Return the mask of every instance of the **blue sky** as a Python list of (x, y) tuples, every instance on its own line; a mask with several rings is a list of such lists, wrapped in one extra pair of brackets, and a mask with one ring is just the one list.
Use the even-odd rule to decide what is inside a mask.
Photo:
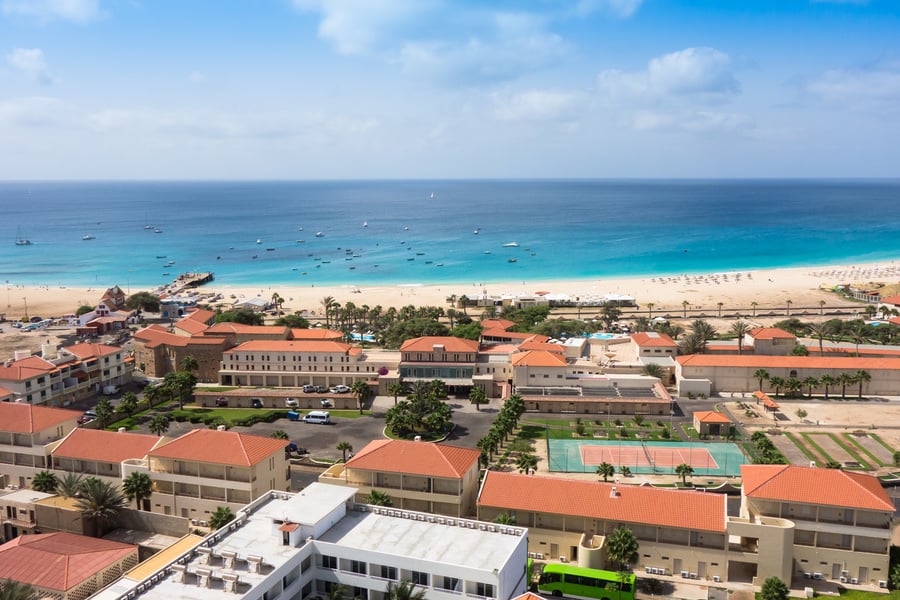
[(889, 0), (678, 1), (674, 0), (553, 0), (470, 2), (439, 0), (261, 0), (257, 1), (143, 0), (0, 0), (0, 179), (243, 179), (745, 177), (898, 177), (900, 128), (900, 2)]

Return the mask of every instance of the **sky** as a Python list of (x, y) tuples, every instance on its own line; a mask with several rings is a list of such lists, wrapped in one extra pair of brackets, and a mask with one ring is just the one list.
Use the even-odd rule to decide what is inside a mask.
[(459, 0), (0, 0), (0, 180), (384, 179), (589, 178), (898, 177), (900, 126), (900, 2), (896, 0)]

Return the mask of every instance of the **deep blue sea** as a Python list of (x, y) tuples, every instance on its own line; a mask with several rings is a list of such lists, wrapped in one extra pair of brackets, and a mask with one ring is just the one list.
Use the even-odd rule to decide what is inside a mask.
[[(219, 283), (238, 285), (289, 284), (351, 285), (482, 282), (717, 272), (761, 268), (899, 260), (900, 256), (900, 181), (772, 180), (683, 181), (538, 181), (195, 182), (0, 182), (0, 196), (6, 240), (0, 243), (0, 281), (26, 285), (122, 285), (150, 287), (172, 280), (179, 272), (213, 270)], [(30, 239), (33, 245), (15, 246), (17, 235)]]

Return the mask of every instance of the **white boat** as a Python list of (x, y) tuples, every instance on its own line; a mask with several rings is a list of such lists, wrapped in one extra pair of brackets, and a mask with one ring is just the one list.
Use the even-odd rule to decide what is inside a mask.
[(480, 228), (475, 228), (473, 232), (474, 235), (478, 235), (480, 231)]
[(489, 250), (485, 250), (484, 253), (485, 254), (491, 254), (493, 253)]
[(503, 247), (517, 247), (520, 245), (516, 242), (512, 242), (504, 244), (503, 243)]
[(431, 192), (430, 197), (432, 200), (434, 197), (434, 192)]
[(153, 228), (154, 227), (150, 224), (146, 224), (144, 227), (145, 230), (152, 230)]
[(506, 261), (509, 263), (516, 263), (517, 261), (517, 259), (515, 258), (510, 258)]
[(95, 236), (89, 234), (82, 236), (82, 240), (86, 241), (95, 239)]
[(154, 230), (154, 233), (159, 234), (163, 233), (162, 229), (156, 228)]
[(315, 237), (319, 237), (320, 238), (325, 236), (324, 232), (320, 231), (318, 231), (317, 233), (316, 231)]
[(409, 230), (409, 227), (408, 226), (404, 226), (404, 231)]
[(367, 221), (364, 221), (363, 225), (361, 225), (365, 228), (369, 226), (368, 225)]
[(23, 237), (20, 228), (17, 231), (17, 233), (15, 241), (15, 245), (19, 246), (23, 246), (32, 245), (32, 242), (28, 239)]
[(257, 239), (256, 242), (256, 244), (261, 244), (261, 239)]

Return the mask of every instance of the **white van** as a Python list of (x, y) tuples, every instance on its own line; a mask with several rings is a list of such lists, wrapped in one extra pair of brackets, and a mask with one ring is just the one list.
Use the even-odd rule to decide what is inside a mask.
[(303, 422), (319, 424), (331, 424), (329, 411), (311, 411), (302, 417)]

